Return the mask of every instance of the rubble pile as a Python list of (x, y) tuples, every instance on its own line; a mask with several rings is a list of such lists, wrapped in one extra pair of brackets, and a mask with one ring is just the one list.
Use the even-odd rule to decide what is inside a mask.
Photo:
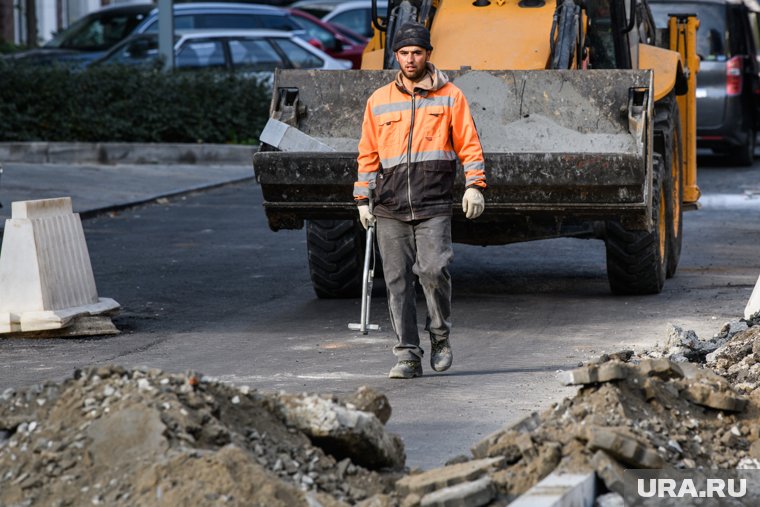
[(196, 374), (169, 374), (156, 370), (128, 370), (114, 366), (83, 370), (62, 383), (50, 383), (0, 394), (0, 505), (219, 505), (408, 507), (505, 506), (552, 472), (597, 473), (609, 492), (598, 505), (619, 505), (624, 468), (726, 469), (760, 467), (760, 327), (737, 322), (728, 324), (710, 340), (701, 340), (693, 333), (673, 326), (664, 347), (636, 354), (631, 351), (607, 354), (562, 375), (563, 383), (579, 386), (577, 395), (486, 437), (472, 448), (472, 456), (458, 456), (436, 470), (404, 473), (404, 449), (401, 440), (383, 429), (391, 412), (386, 397), (366, 387), (343, 399), (325, 395), (268, 394), (212, 381)]
[[(622, 494), (624, 468), (724, 469), (733, 468), (760, 468), (760, 390), (755, 389), (760, 385), (760, 326), (749, 327), (743, 322), (728, 323), (712, 339), (701, 341), (694, 333), (672, 328), (664, 348), (635, 355), (631, 350), (604, 356), (562, 375), (564, 383), (581, 387), (575, 397), (566, 399), (540, 414), (536, 413), (516, 424), (488, 436), (472, 448), (473, 458), (461, 458), (474, 463), (487, 459), (496, 459), (487, 475), (492, 490), (491, 505), (505, 505), (552, 472), (581, 473), (595, 471), (610, 492)], [(482, 479), (486, 474), (469, 480)], [(440, 470), (427, 473), (439, 474)]]
[(264, 394), (249, 389), (215, 382), (196, 374), (169, 374), (156, 370), (132, 370), (111, 366), (78, 371), (63, 383), (48, 383), (21, 390), (7, 390), (0, 395), (0, 506), (42, 505), (59, 506), (97, 505), (122, 506), (147, 505), (189, 505), (336, 506), (359, 503), (365, 499), (390, 491), (405, 458), (401, 439), (384, 431), (383, 424), (391, 413), (386, 397), (364, 387), (347, 399), (309, 395)]

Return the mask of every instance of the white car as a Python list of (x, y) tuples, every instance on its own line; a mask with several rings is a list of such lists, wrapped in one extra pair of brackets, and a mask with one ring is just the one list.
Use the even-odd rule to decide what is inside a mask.
[[(180, 69), (218, 69), (252, 73), (271, 72), (278, 68), (341, 70), (351, 68), (351, 61), (335, 59), (302, 39), (297, 33), (274, 30), (258, 29), (256, 30), (226, 30), (178, 31), (175, 35), (175, 68)], [(158, 33), (144, 33), (133, 36), (119, 44), (92, 65), (115, 64), (149, 66), (158, 64)]]
[[(372, 0), (302, 0), (291, 5), (291, 7), (307, 12), (329, 23), (345, 27), (368, 38), (373, 37), (373, 29), (371, 15)], [(388, 2), (384, 0), (378, 0), (377, 12), (378, 18), (386, 18)]]

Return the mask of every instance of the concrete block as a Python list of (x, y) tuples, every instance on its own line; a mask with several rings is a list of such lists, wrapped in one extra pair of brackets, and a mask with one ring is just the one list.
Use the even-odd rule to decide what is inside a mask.
[(422, 497), (420, 504), (421, 507), (480, 507), (489, 504), (496, 494), (496, 489), (493, 482), (489, 476), (485, 476), (480, 479), (455, 485), (432, 492)]
[(659, 456), (655, 450), (647, 446), (632, 436), (621, 431), (617, 431), (611, 428), (601, 427), (594, 427), (589, 429), (588, 433), (589, 437), (588, 446), (592, 451), (601, 450), (606, 451), (615, 458), (623, 462), (636, 468), (658, 469), (664, 467), (664, 460)]
[(747, 403), (747, 399), (728, 390), (721, 390), (705, 384), (696, 383), (688, 386), (683, 392), (683, 397), (692, 403), (714, 409), (735, 412), (743, 411)]
[(760, 317), (760, 276), (757, 281), (750, 298), (745, 308), (744, 315), (745, 320), (749, 320), (755, 318)]
[(627, 364), (618, 362), (607, 362), (599, 365), (593, 364), (562, 373), (560, 377), (561, 382), (566, 385), (582, 385), (626, 379), (630, 368)]
[(0, 260), (0, 333), (36, 331), (63, 328), (76, 317), (109, 313), (118, 309), (120, 305), (112, 299), (98, 297), (88, 251), (79, 215), (72, 212), (71, 198), (63, 198), (16, 202), (12, 203), (12, 218), (6, 221)]
[(684, 372), (678, 364), (666, 358), (660, 358), (658, 359), (648, 359), (642, 360), (639, 366), (640, 373), (645, 376), (656, 376), (664, 379), (679, 378), (684, 378)]
[(287, 152), (326, 152), (335, 151), (333, 148), (289, 125), (274, 119), (269, 119), (260, 136), (260, 141)]
[(552, 473), (546, 477), (510, 504), (510, 507), (593, 507), (596, 491), (596, 475), (592, 472), (587, 474), (570, 474)]
[(423, 473), (406, 476), (396, 482), (397, 489), (402, 496), (414, 493), (421, 495), (465, 482), (476, 480), (491, 470), (499, 467), (504, 460), (503, 458), (486, 458), (448, 466), (427, 471)]

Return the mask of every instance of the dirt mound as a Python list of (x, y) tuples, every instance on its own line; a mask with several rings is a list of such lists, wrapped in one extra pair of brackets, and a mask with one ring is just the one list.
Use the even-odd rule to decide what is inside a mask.
[[(389, 491), (398, 473), (366, 469), (403, 464), (403, 447), (397, 437), (385, 433), (381, 421), (372, 413), (359, 410), (355, 407), (374, 409), (387, 420), (389, 407), (384, 397), (365, 388), (348, 400), (314, 396), (270, 395), (211, 381), (195, 374), (176, 375), (154, 370), (129, 370), (114, 366), (77, 371), (73, 377), (61, 383), (48, 383), (21, 390), (8, 390), (0, 395), (0, 506), (45, 505), (63, 506), (90, 505), (128, 506), (143, 505), (190, 505), (333, 506), (356, 503), (368, 497)], [(360, 456), (352, 455), (351, 441), (365, 441)], [(307, 413), (320, 421), (319, 427), (309, 427), (304, 420)], [(333, 455), (314, 444), (314, 440), (327, 442)], [(291, 411), (298, 406), (300, 419)]]
[(212, 381), (195, 374), (173, 375), (154, 370), (128, 370), (118, 367), (88, 369), (65, 381), (0, 394), (0, 505), (117, 505), (211, 505), (412, 507), (505, 505), (554, 471), (596, 472), (611, 493), (622, 493), (624, 468), (760, 468), (760, 327), (731, 322), (710, 340), (700, 340), (694, 333), (672, 327), (664, 347), (635, 355), (631, 350), (607, 355), (562, 375), (564, 383), (580, 386), (577, 395), (486, 437), (472, 448), (472, 456), (459, 456), (439, 469), (403, 475), (404, 451), (400, 440), (383, 429), (391, 413), (386, 397), (364, 387), (347, 399), (316, 395), (266, 394)]

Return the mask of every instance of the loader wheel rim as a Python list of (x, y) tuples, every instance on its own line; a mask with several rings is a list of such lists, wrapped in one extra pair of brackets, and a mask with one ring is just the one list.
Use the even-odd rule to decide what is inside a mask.
[(659, 208), (658, 213), (659, 217), (658, 230), (659, 234), (658, 241), (659, 242), (658, 246), (661, 263), (665, 261), (665, 257), (667, 237), (666, 204), (664, 188), (660, 188), (660, 193)]

